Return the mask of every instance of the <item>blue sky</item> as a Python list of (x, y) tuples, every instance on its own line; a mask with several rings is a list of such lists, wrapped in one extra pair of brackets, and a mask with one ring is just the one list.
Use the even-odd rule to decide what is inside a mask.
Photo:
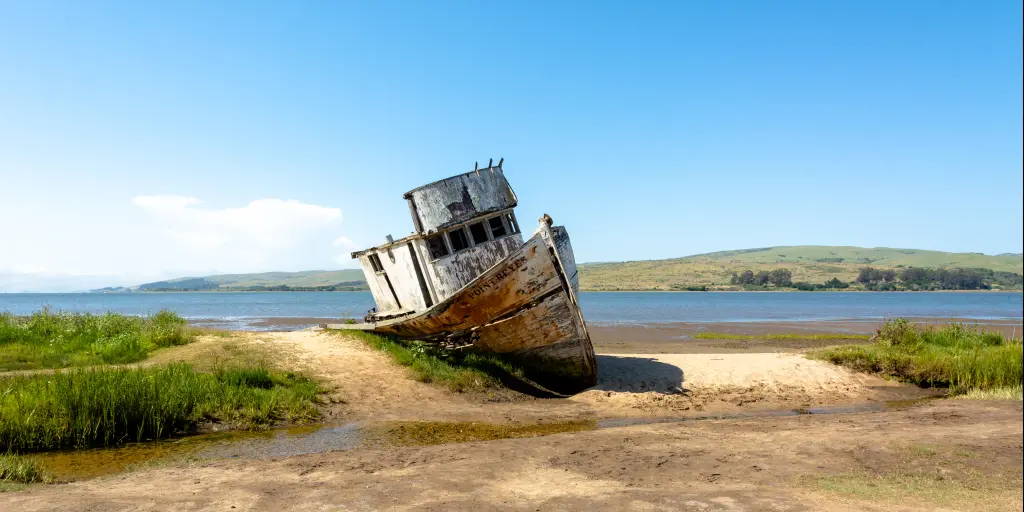
[(65, 282), (131, 283), (143, 279), (218, 272), (336, 268), (349, 265), (347, 252), (412, 230), (402, 192), (504, 156), (506, 174), (521, 200), (518, 215), (525, 227), (544, 211), (569, 228), (578, 261), (654, 259), (736, 248), (804, 244), (882, 246), (993, 253), (1022, 251), (1022, 15), (1020, 2), (564, 2), (351, 2), (0, 2), (0, 289), (28, 288), (75, 287)]

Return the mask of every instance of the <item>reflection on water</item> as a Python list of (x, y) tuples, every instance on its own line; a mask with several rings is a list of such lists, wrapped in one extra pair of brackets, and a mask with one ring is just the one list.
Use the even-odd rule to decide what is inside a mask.
[(341, 425), (318, 425), (284, 428), (260, 432), (230, 432), (197, 435), (174, 440), (131, 444), (118, 448), (52, 452), (32, 455), (59, 481), (70, 481), (97, 477), (162, 463), (178, 463), (193, 460), (228, 459), (271, 459), (338, 451), (446, 444), (537, 437), (565, 433), (648, 424), (820, 414), (870, 413), (911, 407), (937, 397), (922, 399), (790, 410), (770, 410), (712, 415), (651, 418), (618, 418), (531, 424), (504, 424), (473, 422), (424, 422), (418, 421), (353, 423)]

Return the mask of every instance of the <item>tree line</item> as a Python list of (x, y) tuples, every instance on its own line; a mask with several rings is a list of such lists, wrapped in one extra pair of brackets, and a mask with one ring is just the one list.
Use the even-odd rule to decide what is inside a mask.
[(867, 267), (860, 270), (856, 281), (869, 290), (885, 291), (890, 290), (975, 290), (990, 289), (995, 285), (1004, 288), (1020, 288), (1024, 283), (1024, 276), (1010, 272), (994, 271), (989, 269), (967, 268), (939, 268), (909, 267), (898, 271), (890, 269), (884, 270)]
[(777, 269), (770, 271), (760, 271), (756, 274), (751, 270), (747, 270), (740, 274), (733, 273), (731, 279), (731, 284), (736, 285), (747, 285), (766, 286), (771, 285), (777, 287), (791, 287), (793, 284), (791, 271), (787, 269)]
[[(979, 290), (990, 289), (994, 286), (1006, 289), (1020, 289), (1024, 284), (1024, 276), (1016, 273), (974, 268), (939, 268), (909, 267), (901, 269), (879, 269), (871, 267), (862, 267), (855, 281), (867, 290), (878, 291), (907, 290), (913, 291), (944, 290)], [(777, 269), (770, 271), (764, 270), (756, 272), (749, 270), (732, 274), (730, 284), (748, 287), (758, 287), (793, 288), (804, 291), (839, 289), (848, 289), (852, 284), (834, 277), (822, 283), (793, 282), (791, 270), (786, 269)]]

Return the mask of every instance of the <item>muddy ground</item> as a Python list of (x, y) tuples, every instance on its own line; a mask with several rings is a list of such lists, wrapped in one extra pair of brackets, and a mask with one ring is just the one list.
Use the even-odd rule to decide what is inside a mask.
[[(0, 494), (0, 510), (619, 510), (1000, 510), (1021, 509), (1022, 410), (1020, 401), (910, 400), (930, 393), (807, 359), (796, 350), (778, 346), (712, 353), (709, 346), (687, 345), (667, 353), (646, 350), (643, 343), (625, 344), (617, 354), (598, 341), (599, 385), (570, 399), (541, 399), (503, 394), (455, 394), (417, 380), (382, 354), (342, 336), (300, 331), (203, 338), (199, 343), (160, 352), (154, 360), (208, 360), (227, 350), (245, 350), (319, 375), (331, 389), (326, 424), (390, 425), (394, 421), (481, 422), (505, 425), (583, 424), (574, 431), (539, 437), (470, 442), (379, 444), (347, 450), (291, 456), (260, 453), (178, 459), (144, 466), (122, 474)], [(841, 414), (795, 414), (822, 406), (850, 406)]]

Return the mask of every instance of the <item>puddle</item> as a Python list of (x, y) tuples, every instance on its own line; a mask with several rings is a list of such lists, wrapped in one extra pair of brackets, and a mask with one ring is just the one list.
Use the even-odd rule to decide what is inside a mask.
[(592, 430), (598, 428), (598, 422), (594, 420), (522, 425), (508, 424), (478, 423), (436, 422), (394, 422), (368, 426), (364, 430), (366, 445), (374, 447), (403, 446), (420, 446), (506, 439), (538, 437), (562, 433)]
[(858, 404), (781, 410), (758, 410), (746, 412), (687, 416), (683, 417), (629, 418), (621, 418), (603, 419), (597, 421), (597, 428), (613, 428), (637, 425), (731, 419), (743, 419), (765, 417), (780, 417), (804, 415), (848, 414), (855, 413), (893, 411), (907, 408), (944, 397), (942, 394), (920, 398)]
[(619, 418), (522, 425), (468, 422), (424, 422), (418, 421), (354, 423), (342, 425), (317, 425), (276, 429), (260, 432), (232, 432), (205, 434), (164, 441), (132, 444), (117, 448), (51, 452), (32, 455), (59, 481), (72, 481), (120, 473), (138, 467), (193, 460), (238, 459), (270, 459), (364, 448), (379, 448), (449, 444), (492, 440), (539, 437), (556, 434), (648, 424), (675, 423), (710, 420), (874, 412), (903, 409), (940, 397), (936, 396), (910, 400), (788, 410), (770, 410), (696, 416), (649, 418)]
[(401, 422), (355, 423), (329, 426), (315, 425), (275, 429), (259, 432), (231, 432), (204, 434), (164, 441), (127, 444), (121, 447), (61, 451), (32, 454), (57, 481), (66, 482), (116, 474), (139, 467), (193, 460), (237, 459), (270, 459), (364, 448), (378, 448), (431, 445), (545, 436), (560, 433), (597, 429), (597, 422), (590, 420), (568, 422), (520, 425), (464, 422)]

